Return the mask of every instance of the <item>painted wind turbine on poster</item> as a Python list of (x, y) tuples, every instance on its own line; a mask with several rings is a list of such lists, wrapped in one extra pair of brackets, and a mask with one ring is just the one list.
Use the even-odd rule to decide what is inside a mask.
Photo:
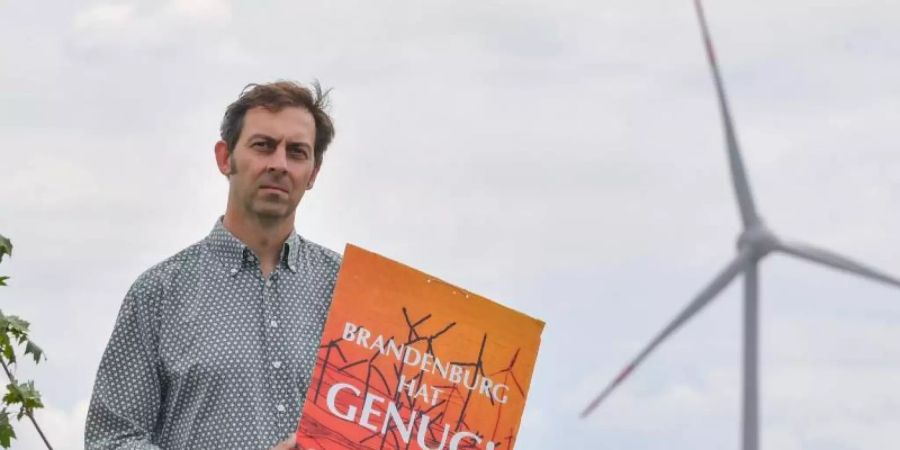
[(744, 288), (742, 448), (746, 450), (757, 450), (759, 446), (758, 404), (758, 281), (758, 267), (761, 260), (771, 253), (777, 252), (843, 271), (900, 288), (900, 277), (893, 276), (833, 252), (799, 242), (782, 239), (767, 227), (758, 214), (740, 152), (738, 142), (706, 21), (700, 0), (693, 0), (702, 32), (705, 47), (714, 82), (723, 123), (727, 151), (732, 179), (743, 227), (737, 241), (737, 254), (687, 306), (667, 325), (583, 411), (581, 416), (585, 417), (592, 413), (609, 394), (626, 379), (643, 360), (677, 329), (709, 303), (739, 275), (743, 275)]

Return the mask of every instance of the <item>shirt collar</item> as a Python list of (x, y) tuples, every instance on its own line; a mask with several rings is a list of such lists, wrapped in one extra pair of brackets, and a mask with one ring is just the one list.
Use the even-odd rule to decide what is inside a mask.
[[(252, 262), (254, 257), (251, 250), (239, 239), (223, 226), (223, 217), (219, 217), (206, 239), (209, 247), (213, 253), (225, 266), (229, 271), (231, 275), (235, 275), (244, 266)], [(292, 272), (296, 272), (298, 268), (298, 261), (300, 250), (303, 240), (293, 229), (283, 245), (279, 263)]]
[(303, 243), (303, 239), (298, 235), (294, 229), (285, 242), (283, 247), (281, 260), (283, 265), (284, 265), (292, 272), (296, 273), (298, 269), (300, 248)]

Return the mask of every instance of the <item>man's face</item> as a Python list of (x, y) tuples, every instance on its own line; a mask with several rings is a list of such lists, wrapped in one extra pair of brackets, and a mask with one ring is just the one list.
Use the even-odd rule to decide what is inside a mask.
[(305, 191), (311, 188), (317, 173), (314, 159), (315, 123), (312, 115), (306, 109), (298, 107), (288, 107), (274, 113), (260, 106), (247, 111), (240, 136), (230, 157), (222, 153), (224, 142), (217, 144), (217, 158), (221, 172), (229, 175), (230, 189), (230, 205), (239, 210), (234, 212), (270, 221), (291, 218)]

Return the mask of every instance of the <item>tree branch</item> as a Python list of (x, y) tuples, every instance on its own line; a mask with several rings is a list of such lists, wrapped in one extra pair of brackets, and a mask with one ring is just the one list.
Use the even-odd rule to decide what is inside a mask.
[[(26, 409), (25, 415), (27, 416), (37, 431), (46, 446), (48, 450), (53, 450), (53, 449), (47, 438), (35, 419), (33, 415), (33, 411)], [(18, 383), (15, 377), (10, 370), (6, 362), (3, 358), (0, 358), (0, 362), (7, 376), (11, 383), (18, 385)]]

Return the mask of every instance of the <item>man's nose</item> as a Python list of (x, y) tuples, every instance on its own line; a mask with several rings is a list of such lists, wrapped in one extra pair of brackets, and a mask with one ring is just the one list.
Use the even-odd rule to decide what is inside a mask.
[(268, 167), (268, 171), (273, 172), (279, 172), (286, 173), (287, 169), (287, 151), (285, 142), (280, 142), (277, 146), (274, 152), (269, 155)]

